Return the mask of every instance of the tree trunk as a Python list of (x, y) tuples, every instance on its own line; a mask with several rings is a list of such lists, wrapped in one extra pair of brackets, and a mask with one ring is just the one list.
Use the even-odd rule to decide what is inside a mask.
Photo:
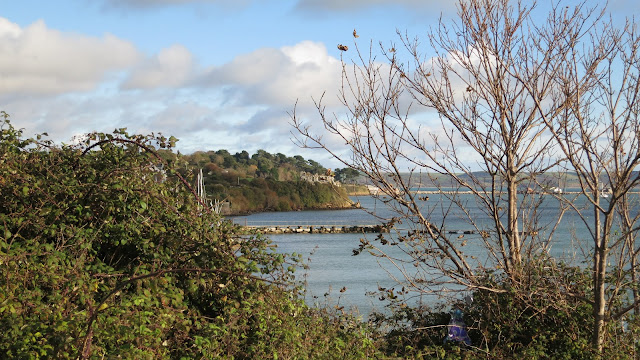
[(609, 250), (608, 245), (608, 241), (613, 222), (613, 212), (605, 213), (603, 225), (602, 217), (599, 206), (599, 193), (597, 190), (594, 195), (596, 199), (594, 209), (595, 227), (594, 270), (594, 306), (593, 310), (594, 316), (594, 322), (592, 344), (599, 354), (602, 354), (605, 340), (606, 310), (607, 305), (605, 292), (606, 288), (606, 278), (608, 255)]
[(508, 180), (508, 235), (509, 247), (511, 270), (518, 273), (522, 260), (521, 255), (521, 241), (518, 222), (518, 213), (517, 184), (514, 177), (510, 177)]
[(606, 266), (607, 256), (606, 251), (603, 244), (596, 247), (594, 254), (594, 301), (594, 323), (592, 345), (597, 349), (598, 353), (602, 353), (604, 343), (605, 329), (605, 312), (606, 308), (605, 287)]

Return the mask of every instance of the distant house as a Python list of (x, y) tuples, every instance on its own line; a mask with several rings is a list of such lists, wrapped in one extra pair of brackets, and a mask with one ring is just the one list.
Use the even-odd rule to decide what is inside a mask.
[(337, 181), (334, 179), (334, 175), (329, 171), (324, 175), (317, 174), (313, 174), (303, 171), (301, 172), (300, 173), (300, 179), (311, 183), (324, 183), (338, 185)]
[(367, 185), (368, 191), (369, 189), (369, 194), (373, 195), (377, 195), (380, 194), (381, 190), (379, 187), (371, 185)]

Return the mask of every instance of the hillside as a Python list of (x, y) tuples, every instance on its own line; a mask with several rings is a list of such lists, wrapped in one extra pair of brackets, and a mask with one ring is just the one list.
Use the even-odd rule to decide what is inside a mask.
[(279, 153), (273, 155), (261, 149), (251, 156), (246, 150), (232, 155), (226, 149), (216, 151), (199, 152), (174, 157), (173, 161), (180, 161), (186, 163), (184, 168), (195, 174), (202, 170), (204, 184), (208, 200), (221, 203), (223, 214), (244, 214), (253, 212), (348, 208), (354, 206), (345, 190), (334, 177), (335, 173), (331, 169), (327, 169), (315, 161), (298, 155), (291, 157)]

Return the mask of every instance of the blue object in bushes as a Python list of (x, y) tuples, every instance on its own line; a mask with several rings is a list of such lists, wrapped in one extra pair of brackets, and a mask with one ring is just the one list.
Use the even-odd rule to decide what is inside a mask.
[(448, 325), (448, 334), (444, 341), (456, 341), (463, 342), (467, 345), (471, 345), (471, 341), (468, 335), (465, 324), (463, 320), (463, 315), (461, 310), (456, 309), (453, 313), (450, 321)]

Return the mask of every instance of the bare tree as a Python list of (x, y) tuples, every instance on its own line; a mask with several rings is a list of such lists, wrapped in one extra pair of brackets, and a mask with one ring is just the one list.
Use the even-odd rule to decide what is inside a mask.
[[(630, 194), (640, 182), (640, 123), (638, 119), (640, 111), (640, 38), (636, 24), (630, 21), (620, 30), (607, 21), (595, 25), (585, 37), (577, 39), (566, 52), (557, 54), (558, 70), (556, 74), (557, 90), (551, 97), (557, 113), (543, 115), (544, 120), (567, 161), (567, 169), (576, 173), (580, 181), (582, 195), (588, 206), (579, 208), (573, 201), (568, 202), (579, 215), (587, 229), (592, 243), (593, 308), (594, 314), (593, 343), (600, 352), (604, 348), (607, 322), (617, 320), (639, 306), (637, 282), (639, 244), (637, 238), (639, 216), (637, 212), (638, 194)], [(529, 91), (536, 92), (536, 88), (529, 86)], [(541, 101), (536, 105), (542, 109)]]
[[(535, 16), (536, 4), (505, 0), (471, 0), (458, 3), (458, 19), (452, 23), (442, 22), (428, 33), (427, 53), (421, 41), (399, 32), (402, 50), (381, 44), (379, 56), (372, 49), (363, 54), (354, 40), (355, 62), (343, 61), (342, 85), (339, 97), (347, 113), (328, 113), (322, 98), (315, 104), (326, 135), (342, 140), (352, 155), (346, 157), (311, 128), (294, 108), (291, 117), (299, 146), (323, 148), (348, 167), (363, 173), (382, 193), (411, 232), (399, 235), (393, 243), (402, 246), (410, 260), (388, 257), (405, 276), (404, 284), (422, 293), (441, 289), (443, 284), (455, 284), (470, 288), (486, 287), (480, 276), (489, 272), (502, 272), (515, 285), (526, 287), (527, 268), (550, 244), (567, 208), (580, 215), (593, 243), (588, 248), (592, 255), (593, 299), (564, 288), (557, 296), (569, 296), (594, 306), (593, 346), (601, 353), (605, 343), (605, 325), (639, 307), (638, 276), (639, 259), (637, 197), (630, 192), (640, 183), (640, 101), (640, 38), (633, 22), (618, 30), (604, 18), (605, 7), (589, 7), (585, 1), (575, 6), (553, 5), (544, 22)], [(555, 195), (560, 209), (554, 221), (542, 223), (540, 205), (551, 197), (542, 195), (540, 180), (564, 170), (576, 173), (581, 187), (579, 196)], [(455, 189), (438, 193), (442, 202), (428, 201), (414, 190), (427, 183)], [(464, 217), (475, 237), (451, 233), (445, 224), (453, 217)], [(424, 118), (439, 118), (440, 125), (429, 127)], [(579, 205), (586, 198), (589, 211)], [(602, 199), (605, 188), (609, 197)]]
[[(452, 177), (463, 187), (474, 193), (483, 204), (490, 219), (494, 243), (489, 247), (500, 249), (499, 262), (509, 275), (517, 276), (521, 269), (523, 252), (526, 247), (539, 246), (536, 242), (540, 224), (535, 223), (536, 216), (523, 216), (522, 209), (535, 210), (541, 199), (532, 199), (530, 194), (518, 195), (528, 190), (538, 177), (557, 163), (542, 119), (554, 108), (541, 109), (542, 115), (530, 104), (546, 98), (553, 89), (554, 57), (555, 51), (562, 53), (569, 44), (557, 40), (550, 42), (547, 48), (535, 47), (540, 32), (552, 32), (555, 39), (562, 39), (584, 23), (579, 17), (568, 18), (559, 26), (552, 22), (553, 28), (535, 26), (531, 14), (536, 4), (529, 7), (519, 2), (513, 5), (508, 1), (482, 1), (460, 2), (459, 10), (460, 22), (452, 26), (441, 23), (439, 28), (429, 35), (430, 43), (438, 55), (430, 61), (425, 61), (419, 50), (419, 43), (404, 37), (403, 41), (413, 58), (416, 70), (404, 82), (418, 104), (436, 110), (442, 121), (443, 128), (452, 128), (443, 141), (434, 135), (429, 143), (416, 141), (416, 146), (426, 154), (436, 170)], [(478, 161), (475, 165), (491, 177), (489, 182), (476, 178), (468, 161), (457, 152), (460, 140), (477, 154)], [(411, 159), (418, 167), (429, 167), (427, 163)], [(524, 84), (534, 84), (535, 90), (529, 92)], [(401, 72), (406, 73), (402, 66), (395, 66)]]
[[(344, 142), (353, 155), (346, 158), (325, 142), (321, 134), (314, 134), (295, 109), (291, 115), (300, 146), (323, 148), (344, 164), (362, 173), (390, 199), (389, 203), (412, 231), (399, 239), (409, 255), (408, 263), (420, 270), (409, 271), (399, 259), (392, 260), (405, 275), (406, 282), (412, 289), (424, 292), (441, 289), (444, 282), (475, 288), (485, 286), (477, 279), (488, 270), (499, 270), (515, 282), (521, 282), (523, 268), (528, 260), (547, 247), (563, 212), (551, 223), (541, 224), (539, 208), (544, 197), (536, 183), (542, 174), (557, 165), (560, 158), (556, 154), (544, 120), (554, 115), (558, 108), (551, 103), (545, 108), (546, 100), (557, 86), (556, 73), (563, 64), (556, 59), (557, 55), (570, 50), (592, 18), (589, 10), (565, 13), (561, 22), (557, 22), (558, 7), (554, 9), (545, 23), (537, 24), (532, 16), (535, 6), (501, 0), (461, 1), (458, 7), (459, 19), (452, 24), (442, 22), (428, 34), (430, 55), (422, 54), (420, 41), (399, 33), (403, 50), (402, 54), (393, 46), (379, 46), (383, 63), (370, 51), (367, 58), (354, 43), (358, 60), (352, 64), (343, 61), (343, 81), (340, 98), (347, 114), (327, 114), (322, 98), (315, 104), (327, 134)], [(443, 202), (426, 201), (414, 189), (426, 183), (442, 187), (453, 187), (457, 191), (439, 192)], [(468, 225), (467, 234), (453, 234), (445, 225), (452, 217), (463, 217)], [(441, 121), (437, 129), (423, 128), (419, 120), (425, 113)], [(540, 45), (541, 35), (550, 40), (543, 49)], [(473, 212), (470, 201), (483, 215)], [(478, 257), (477, 248), (484, 249)]]

